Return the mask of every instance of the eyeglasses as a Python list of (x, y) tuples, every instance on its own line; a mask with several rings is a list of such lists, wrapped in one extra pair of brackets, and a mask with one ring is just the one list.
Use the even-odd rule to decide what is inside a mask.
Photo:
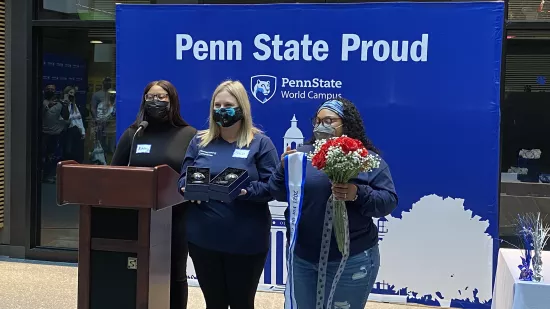
[(320, 124), (321, 123), (326, 126), (330, 126), (332, 123), (336, 122), (341, 119), (340, 118), (332, 117), (326, 117), (321, 119), (317, 117), (313, 117), (312, 120), (312, 124), (314, 127)]
[(164, 93), (160, 93), (162, 94), (145, 94), (144, 98), (145, 98), (146, 101), (152, 101), (156, 98), (158, 100), (162, 101), (167, 99), (168, 98), (168, 94)]

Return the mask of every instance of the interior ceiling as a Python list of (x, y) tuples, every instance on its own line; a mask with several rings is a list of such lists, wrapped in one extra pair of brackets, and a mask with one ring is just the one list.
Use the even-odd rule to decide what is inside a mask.
[(81, 0), (76, 0), (76, 5), (77, 9), (87, 11), (94, 12), (100, 12), (105, 14), (114, 15), (115, 13), (115, 8), (116, 4), (149, 4), (152, 2), (149, 0), (89, 0), (85, 1)]

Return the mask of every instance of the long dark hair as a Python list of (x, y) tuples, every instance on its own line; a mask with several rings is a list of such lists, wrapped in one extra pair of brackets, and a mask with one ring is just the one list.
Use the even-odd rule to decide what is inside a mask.
[(141, 102), (140, 109), (137, 116), (135, 122), (129, 127), (137, 129), (142, 121), (149, 121), (145, 112), (145, 96), (148, 92), (153, 86), (159, 86), (167, 92), (170, 102), (170, 107), (168, 120), (171, 125), (175, 127), (184, 127), (190, 125), (181, 117), (180, 110), (180, 106), (179, 97), (176, 89), (174, 85), (168, 81), (164, 80), (157, 80), (149, 83), (144, 89), (143, 93), (141, 97)]
[[(380, 150), (374, 146), (373, 142), (367, 137), (365, 130), (364, 124), (361, 116), (358, 110), (354, 104), (347, 99), (341, 97), (336, 100), (342, 102), (343, 106), (343, 111), (344, 115), (342, 120), (343, 124), (343, 134), (351, 138), (356, 139), (362, 142), (366, 149), (375, 153), (380, 154)], [(311, 140), (306, 144), (312, 144), (316, 141), (314, 135)], [(314, 117), (316, 117), (318, 113), (319, 108), (325, 103), (323, 102), (318, 108), (316, 113)]]

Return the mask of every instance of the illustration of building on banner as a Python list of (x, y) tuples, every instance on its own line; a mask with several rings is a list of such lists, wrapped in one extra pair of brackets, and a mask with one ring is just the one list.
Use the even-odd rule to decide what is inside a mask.
[(297, 124), (298, 120), (297, 120), (295, 114), (291, 120), (291, 126), (286, 132), (284, 136), (284, 144), (283, 153), (289, 145), (292, 149), (296, 149), (298, 147), (303, 145), (304, 141), (304, 137), (302, 131), (298, 128)]
[(401, 303), (407, 303), (407, 287), (396, 291), (394, 285), (389, 285), (386, 281), (382, 280), (381, 282), (375, 282), (375, 283), (371, 292), (371, 296), (369, 299), (381, 301), (387, 301), (380, 297), (377, 300), (374, 294), (391, 295), (394, 301)]
[(287, 202), (281, 202), (273, 201), (269, 203), (272, 220), (270, 243), (270, 249), (265, 264), (263, 273), (260, 279), (260, 290), (280, 291), (284, 291), (284, 286), (286, 283), (287, 278), (286, 255), (286, 230), (284, 212), (287, 206)]
[(388, 220), (384, 217), (380, 217), (382, 218), (373, 218), (374, 223), (377, 225), (378, 233), (378, 237), (380, 241), (383, 240), (383, 239), (387, 232), (388, 234)]

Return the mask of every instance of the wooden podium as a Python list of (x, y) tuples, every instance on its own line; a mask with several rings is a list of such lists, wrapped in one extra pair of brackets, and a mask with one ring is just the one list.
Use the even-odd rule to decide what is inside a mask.
[(151, 168), (137, 167), (122, 167), (78, 164), (74, 161), (63, 161), (57, 165), (57, 201), (58, 205), (77, 204), (80, 208), (79, 250), (78, 259), (78, 309), (170, 309), (170, 277), (172, 206), (182, 203), (184, 198), (178, 193), (177, 182), (180, 175), (166, 165)]

